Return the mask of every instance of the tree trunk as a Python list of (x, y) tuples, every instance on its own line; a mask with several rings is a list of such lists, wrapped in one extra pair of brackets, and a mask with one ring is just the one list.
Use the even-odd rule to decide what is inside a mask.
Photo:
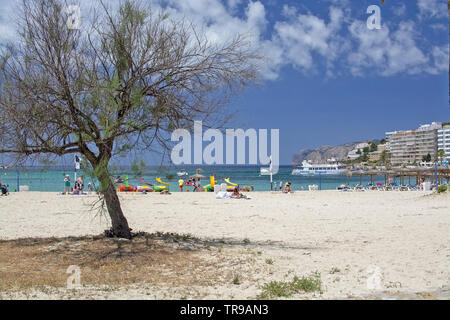
[(115, 187), (108, 173), (107, 166), (100, 164), (95, 169), (96, 174), (101, 186), (101, 191), (104, 195), (104, 197), (108, 212), (111, 219), (112, 227), (111, 229), (112, 235), (121, 238), (131, 239), (131, 230), (121, 208), (120, 201), (116, 192)]

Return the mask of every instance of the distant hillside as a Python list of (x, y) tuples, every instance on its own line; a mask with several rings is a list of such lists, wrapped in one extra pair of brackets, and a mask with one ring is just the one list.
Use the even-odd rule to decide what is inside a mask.
[[(293, 154), (293, 164), (300, 164), (304, 160), (309, 160), (315, 163), (324, 162), (328, 159), (332, 158), (336, 158), (338, 160), (346, 160), (348, 152), (354, 149), (356, 145), (365, 141), (353, 142), (344, 144), (337, 146), (323, 146), (316, 149), (305, 149), (300, 151), (299, 154)], [(381, 140), (370, 140), (375, 143), (379, 144)]]

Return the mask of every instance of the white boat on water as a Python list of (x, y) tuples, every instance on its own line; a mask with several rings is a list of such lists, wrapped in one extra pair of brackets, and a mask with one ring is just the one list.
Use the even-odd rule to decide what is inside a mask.
[(337, 175), (342, 174), (346, 172), (346, 167), (338, 162), (334, 159), (329, 159), (326, 164), (313, 164), (307, 161), (303, 161), (302, 164), (293, 169), (291, 174), (294, 175)]
[(180, 177), (184, 176), (188, 176), (188, 173), (184, 170), (180, 170), (182, 171), (177, 172), (177, 175)]
[(268, 167), (261, 167), (260, 170), (260, 175), (270, 175), (270, 168)]

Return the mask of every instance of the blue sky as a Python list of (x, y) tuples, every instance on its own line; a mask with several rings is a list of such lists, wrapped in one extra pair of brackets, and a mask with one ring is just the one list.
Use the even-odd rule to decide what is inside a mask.
[[(386, 131), (417, 128), (420, 124), (436, 121), (450, 121), (448, 98), (448, 21), (445, 1), (388, 1), (381, 9), (382, 30), (368, 30), (364, 24), (370, 15), (366, 13), (367, 7), (379, 1), (343, 1), (342, 4), (335, 1), (276, 1), (261, 2), (266, 12), (266, 26), (262, 39), (270, 39), (275, 46), (283, 50), (281, 61), (270, 66), (275, 75), (259, 86), (246, 91), (233, 105), (239, 109), (240, 118), (235, 122), (238, 127), (280, 128), (280, 158), (282, 164), (291, 164), (292, 154), (302, 149), (384, 137)], [(249, 4), (243, 1), (239, 3), (244, 11)], [(334, 26), (329, 12), (336, 12)]]
[[(301, 149), (383, 137), (386, 131), (416, 128), (421, 124), (433, 121), (450, 121), (448, 73), (448, 20), (445, 0), (387, 0), (385, 5), (381, 6), (378, 0), (283, 0), (279, 1), (217, 0), (191, 0), (181, 1), (169, 0), (165, 1), (152, 1), (154, 8), (163, 7), (174, 16), (181, 15), (187, 17), (202, 27), (206, 34), (212, 41), (223, 42), (239, 33), (249, 34), (254, 49), (268, 58), (262, 68), (262, 80), (259, 85), (248, 89), (231, 103), (230, 108), (238, 110), (237, 118), (229, 126), (248, 128), (280, 128), (280, 158), (282, 164), (290, 164), (293, 154)], [(0, 0), (0, 43), (14, 36), (9, 20), (15, 0)], [(381, 30), (369, 30), (366, 25), (368, 5), (379, 5), (381, 9)], [(91, 1), (81, 0), (82, 5)]]

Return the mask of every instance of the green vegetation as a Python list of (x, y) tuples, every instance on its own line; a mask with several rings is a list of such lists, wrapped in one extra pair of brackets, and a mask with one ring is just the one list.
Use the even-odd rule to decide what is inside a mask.
[(377, 144), (373, 142), (369, 142), (369, 147), (365, 147), (361, 150), (362, 149), (358, 149), (356, 152), (356, 154), (360, 155), (359, 157), (353, 160), (343, 162), (348, 164), (357, 163), (368, 162), (369, 160), (369, 153), (379, 150)]
[(446, 158), (446, 154), (444, 150), (443, 149), (439, 149), (437, 155), (438, 159), (443, 160)]
[(440, 185), (439, 187), (438, 185), (437, 191), (438, 193), (442, 193), (447, 191), (448, 189), (449, 188), (445, 185)]
[(274, 263), (273, 259), (269, 258), (265, 260), (266, 264), (272, 265)]
[(427, 162), (431, 162), (432, 158), (430, 154), (428, 153), (427, 155), (422, 157), (422, 161)]
[(305, 292), (303, 293), (314, 292), (322, 292), (321, 287), (322, 283), (318, 272), (316, 272), (311, 275), (307, 277), (300, 277), (294, 276), (293, 280), (288, 282), (280, 281), (272, 281), (263, 285), (261, 293), (257, 297), (257, 299), (268, 300), (266, 299), (288, 298), (295, 294)]
[(174, 180), (177, 176), (174, 174), (167, 174), (166, 177), (167, 180)]
[[(182, 234), (166, 232), (159, 232), (158, 230), (158, 232), (150, 234), (142, 234), (143, 235), (148, 238), (151, 239), (169, 240), (175, 242), (180, 242), (193, 241), (197, 242), (201, 240), (200, 239), (190, 234)], [(136, 235), (138, 236), (141, 235), (141, 234)]]
[(132, 174), (133, 172), (134, 177), (139, 177), (143, 176), (146, 168), (146, 164), (145, 162), (141, 160), (139, 162), (136, 158), (133, 163), (131, 169)]
[(371, 142), (370, 143), (370, 152), (373, 152), (378, 150), (378, 147), (375, 143)]
[(380, 156), (380, 162), (384, 165), (386, 165), (390, 163), (391, 154), (386, 150), (383, 150)]

